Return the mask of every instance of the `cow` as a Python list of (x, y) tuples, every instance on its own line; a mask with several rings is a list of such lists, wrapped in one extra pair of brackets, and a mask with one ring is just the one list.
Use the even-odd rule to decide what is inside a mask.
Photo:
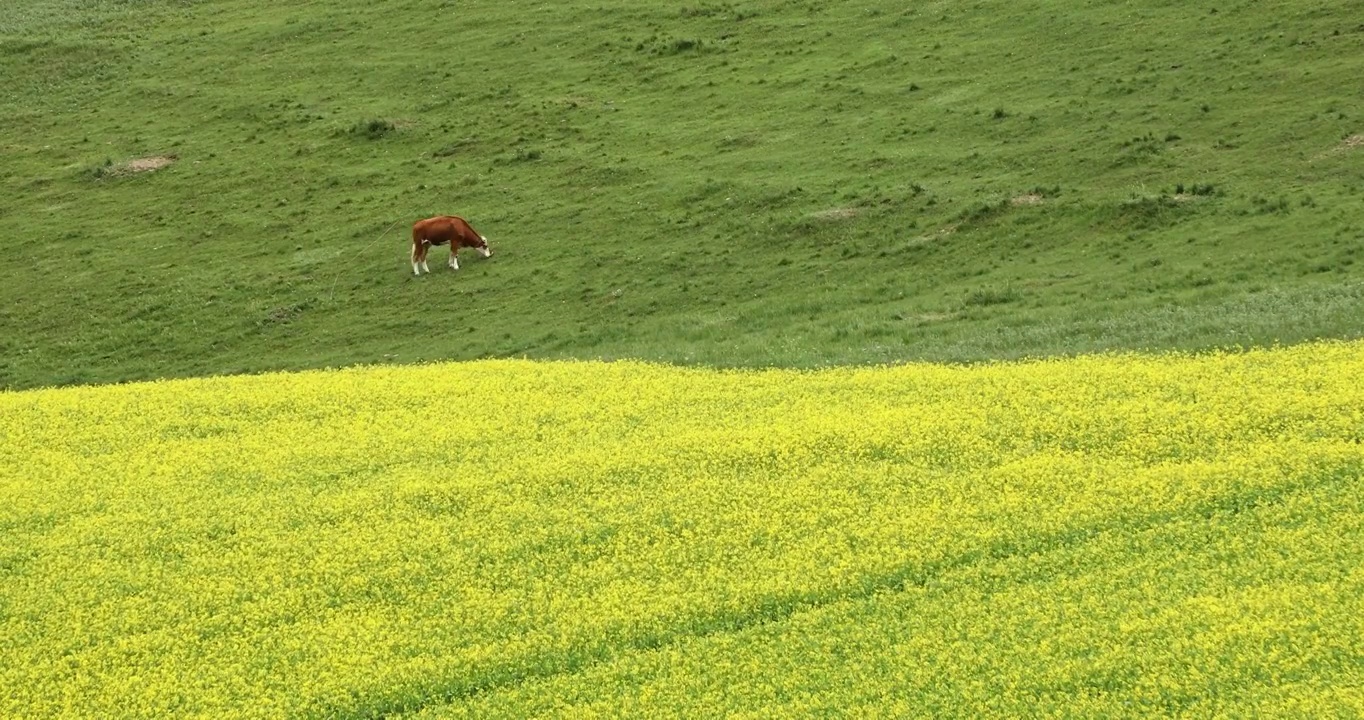
[(485, 258), (492, 256), (486, 238), (477, 233), (462, 217), (443, 215), (417, 221), (413, 226), (411, 258), (414, 275), (420, 275), (422, 270), (431, 273), (425, 259), (431, 245), (450, 245), (450, 251), (448, 266), (453, 269), (458, 270), (457, 251), (462, 247), (473, 247)]

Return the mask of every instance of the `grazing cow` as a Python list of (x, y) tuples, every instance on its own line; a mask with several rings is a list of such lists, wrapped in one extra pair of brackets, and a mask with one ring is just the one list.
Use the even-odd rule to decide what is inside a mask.
[(478, 233), (462, 218), (455, 216), (437, 216), (416, 222), (413, 226), (411, 258), (414, 274), (419, 276), (422, 270), (431, 273), (425, 259), (431, 245), (443, 245), (448, 243), (450, 247), (449, 267), (458, 270), (457, 252), (460, 247), (471, 247), (477, 249), (484, 258), (491, 256), (486, 239)]

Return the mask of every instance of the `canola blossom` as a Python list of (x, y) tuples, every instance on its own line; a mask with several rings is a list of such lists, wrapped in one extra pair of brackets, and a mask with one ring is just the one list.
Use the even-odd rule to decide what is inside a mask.
[(1364, 342), (1328, 342), (1294, 347), (1199, 355), (1114, 355), (981, 365), (725, 371), (634, 363), (493, 361), (201, 379), (0, 393), (0, 717), (603, 717), (956, 716), (1349, 715), (1364, 709)]

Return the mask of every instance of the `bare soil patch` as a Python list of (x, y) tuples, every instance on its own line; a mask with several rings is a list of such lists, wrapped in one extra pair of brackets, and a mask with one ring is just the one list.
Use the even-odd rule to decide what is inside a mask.
[(154, 171), (168, 166), (178, 159), (176, 155), (159, 155), (133, 159), (122, 163), (104, 166), (96, 169), (95, 173), (96, 177), (124, 176)]
[(1038, 193), (1027, 193), (1010, 198), (1012, 206), (1031, 206), (1041, 204), (1044, 200), (1043, 196)]
[(1353, 150), (1364, 148), (1364, 134), (1354, 134), (1344, 139), (1334, 147), (1317, 155), (1313, 159), (1318, 160), (1336, 155)]
[(177, 158), (173, 155), (168, 155), (164, 156), (154, 156), (135, 159), (130, 161), (125, 164), (127, 171), (134, 173), (152, 171), (165, 167), (173, 163)]

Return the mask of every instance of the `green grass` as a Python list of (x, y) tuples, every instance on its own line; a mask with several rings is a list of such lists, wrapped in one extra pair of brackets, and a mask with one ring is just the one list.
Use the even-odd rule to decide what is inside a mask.
[[(484, 1), (20, 0), (0, 6), (0, 362), (0, 388), (349, 364), (495, 356), (640, 358), (721, 365), (816, 365), (925, 359), (959, 361), (1124, 348), (1200, 348), (1359, 336), (1364, 305), (1364, 148), (1348, 139), (1364, 132), (1364, 33), (1349, 1), (1267, 4), (1000, 2), (929, 4), (803, 2), (528, 4)], [(449, 273), (437, 249), (433, 276), (412, 279), (406, 260), (409, 223), (440, 212), (464, 215), (491, 240), (495, 255)], [(175, 162), (155, 172), (126, 172), (129, 160), (175, 155)]]

